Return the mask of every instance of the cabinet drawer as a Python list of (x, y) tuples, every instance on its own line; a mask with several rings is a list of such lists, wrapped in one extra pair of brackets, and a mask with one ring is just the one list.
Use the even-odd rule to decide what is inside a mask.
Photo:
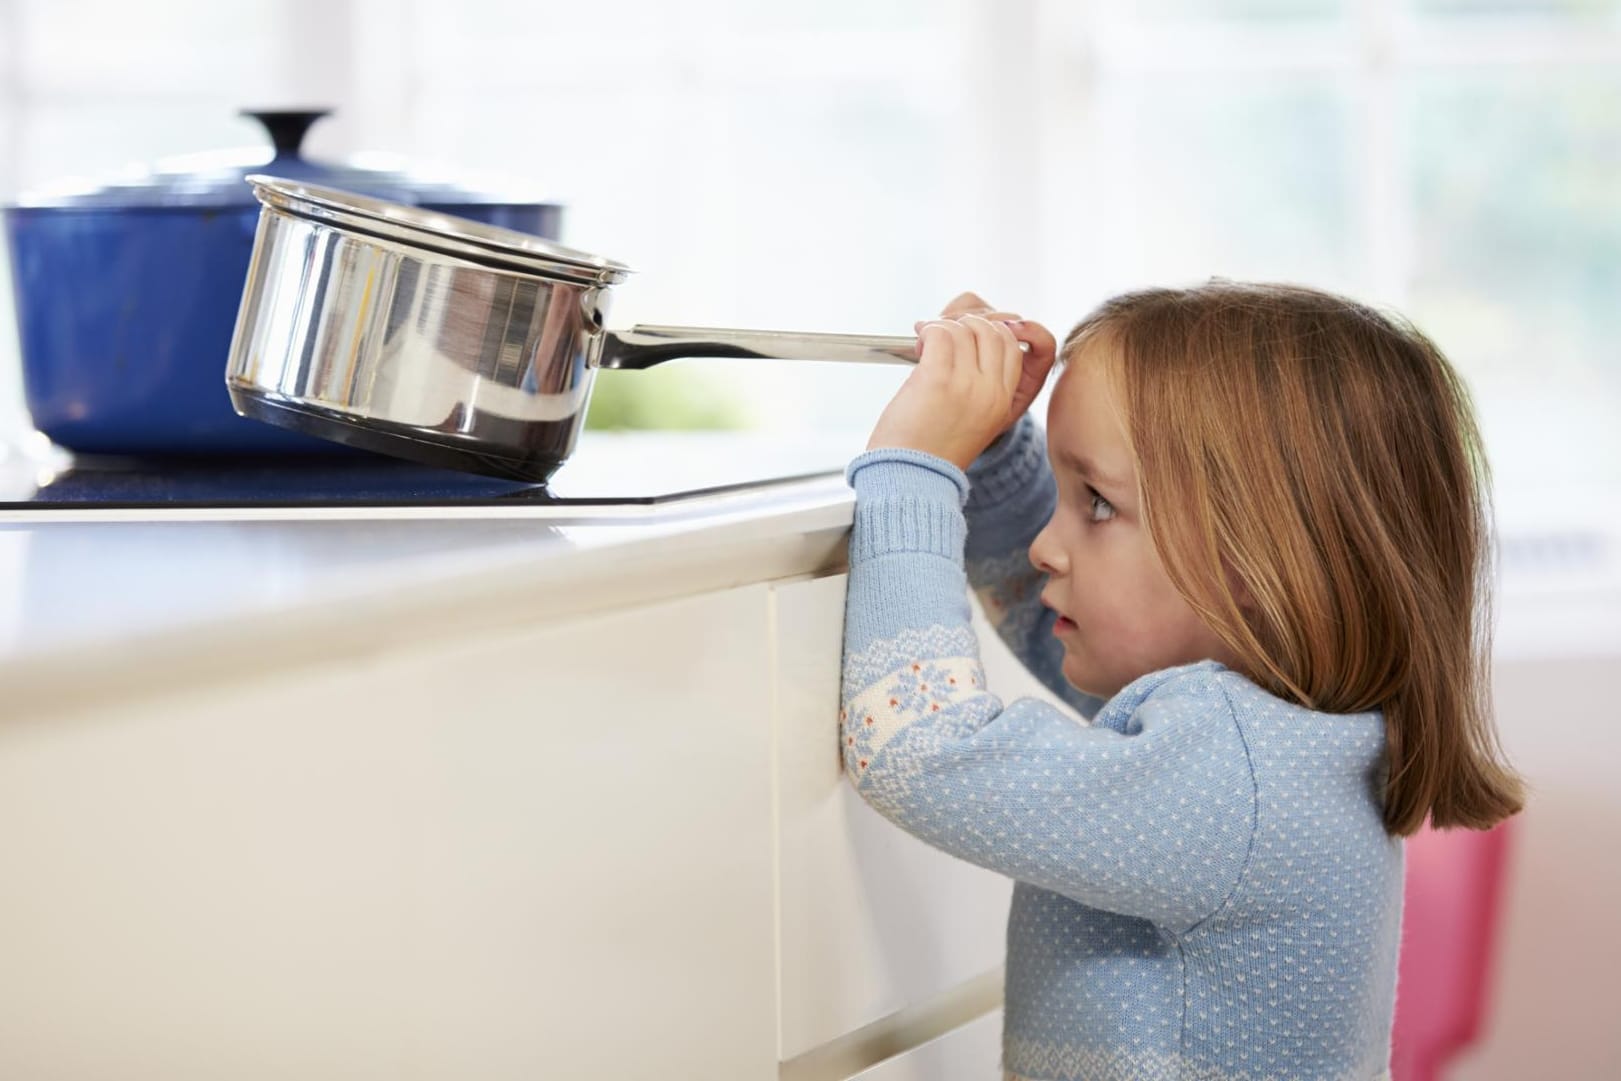
[[(789, 1059), (905, 1008), (924, 1006), (951, 989), (1003, 964), (1010, 881), (929, 847), (880, 817), (856, 794), (843, 775), (837, 720), (846, 575), (785, 584), (775, 588), (778, 854), (781, 1058)], [(980, 621), (979, 632), (992, 687), (1007, 699), (1030, 692), (1034, 682), (1005, 652), (989, 627)]]

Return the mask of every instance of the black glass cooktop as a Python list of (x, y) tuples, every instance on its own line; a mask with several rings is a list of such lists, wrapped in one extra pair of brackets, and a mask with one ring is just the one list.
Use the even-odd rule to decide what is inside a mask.
[(0, 493), (0, 510), (79, 508), (490, 506), (535, 505), (580, 506), (647, 505), (792, 479), (838, 473), (847, 458), (847, 450), (836, 446), (784, 445), (746, 436), (608, 437), (583, 438), (575, 452), (544, 486), (422, 466), (356, 451), (328, 457), (137, 458), (77, 456), (34, 471), (25, 484), (13, 479)]

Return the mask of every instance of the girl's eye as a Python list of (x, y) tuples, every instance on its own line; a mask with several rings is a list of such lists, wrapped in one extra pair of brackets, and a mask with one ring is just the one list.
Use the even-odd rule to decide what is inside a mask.
[(1090, 515), (1090, 521), (1095, 523), (1105, 521), (1114, 517), (1116, 512), (1112, 504), (1094, 489), (1088, 486)]

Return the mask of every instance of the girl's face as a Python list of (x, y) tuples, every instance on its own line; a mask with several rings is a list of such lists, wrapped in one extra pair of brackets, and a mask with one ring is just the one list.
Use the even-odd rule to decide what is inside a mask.
[(1055, 385), (1048, 414), (1048, 450), (1057, 484), (1057, 511), (1031, 545), (1029, 558), (1037, 569), (1049, 576), (1040, 600), (1060, 615), (1053, 632), (1065, 649), (1062, 671), (1070, 685), (1101, 698), (1110, 697), (1137, 677), (1164, 668), (1210, 658), (1235, 667), (1234, 657), (1174, 588), (1162, 566), (1141, 517), (1136, 475), (1126, 430), (1111, 387), (1112, 345), (1100, 334), (1073, 356)]

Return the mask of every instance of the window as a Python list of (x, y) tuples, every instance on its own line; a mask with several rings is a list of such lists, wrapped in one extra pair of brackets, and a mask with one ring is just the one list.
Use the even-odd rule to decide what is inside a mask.
[[(237, 106), (331, 101), (341, 112), (311, 135), (312, 152), (332, 156), (368, 147), (520, 179), (567, 202), (566, 239), (638, 269), (616, 292), (613, 320), (900, 334), (957, 290), (970, 287), (1064, 329), (1100, 299), (1126, 286), (1225, 276), (1300, 279), (1402, 309), (1432, 333), (1473, 382), (1500, 479), (1532, 487), (1555, 475), (1621, 482), (1621, 302), (1621, 0), (1166, 0), (1080, 5), (1048, 0), (908, 0), (761, 5), (744, 0), (634, 0), (608, 9), (540, 0), (471, 0), (458, 6), (377, 0), (220, 5), (161, 0), (133, 9), (111, 0), (0, 0), (0, 158), (9, 190), (138, 158), (256, 141)], [(619, 378), (627, 390), (735, 406), (752, 424), (788, 431), (867, 428), (903, 374), (895, 369), (796, 363), (685, 361)]]

